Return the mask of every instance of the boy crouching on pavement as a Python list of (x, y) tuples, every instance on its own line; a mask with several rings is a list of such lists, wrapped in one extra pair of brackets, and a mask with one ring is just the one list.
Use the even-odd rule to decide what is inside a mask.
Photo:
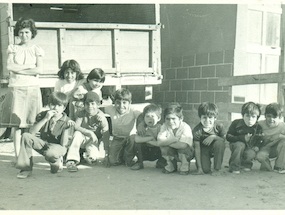
[(164, 168), (162, 172), (166, 174), (172, 173), (177, 170), (177, 161), (180, 160), (181, 164), (179, 171), (180, 175), (188, 175), (190, 168), (190, 160), (192, 160), (194, 156), (193, 140), (192, 131), (189, 125), (183, 121), (183, 117), (182, 108), (180, 104), (176, 103), (170, 103), (164, 111), (164, 118), (165, 122), (162, 126), (157, 138), (158, 139), (158, 143), (161, 149), (162, 157), (166, 159), (167, 164)]
[(137, 126), (137, 133), (135, 136), (135, 149), (138, 160), (130, 169), (135, 170), (144, 169), (143, 161), (147, 160), (149, 161), (153, 161), (157, 160), (156, 167), (159, 168), (163, 168), (166, 162), (164, 158), (161, 156), (161, 152), (157, 140), (157, 136), (160, 130), (161, 126), (159, 122), (161, 119), (161, 111), (162, 113), (161, 107), (155, 104), (148, 104), (144, 109), (142, 115), (143, 120)]
[(230, 148), (231, 152), (231, 156), (229, 162), (229, 171), (236, 174), (239, 174), (242, 167), (244, 168), (244, 171), (251, 171), (253, 164), (252, 160), (256, 158), (256, 154), (258, 150), (256, 147), (260, 146), (262, 138), (262, 128), (258, 125), (257, 121), (261, 114), (260, 106), (252, 102), (246, 102), (242, 107), (241, 113), (243, 118), (234, 120), (231, 124), (229, 128), (227, 133), (226, 138), (229, 143)]
[(260, 170), (272, 171), (271, 163), (270, 162), (270, 158), (276, 158), (275, 163), (273, 170), (281, 174), (285, 174), (285, 125), (282, 115), (283, 111), (282, 106), (276, 103), (272, 103), (267, 105), (265, 109), (265, 120), (259, 122), (259, 124), (262, 128), (264, 136), (263, 141), (264, 146), (258, 151), (256, 158), (261, 164)]
[[(68, 97), (63, 93), (59, 92), (55, 92), (50, 95), (49, 100), (49, 106), (50, 110), (44, 111), (37, 115), (35, 124), (30, 128), (29, 133), (23, 133), (21, 140), (21, 146), (18, 159), (15, 167), (21, 170), (17, 175), (17, 178), (24, 179), (31, 175), (33, 166), (33, 162), (32, 149), (33, 149), (45, 157), (45, 159), (49, 162), (51, 169), (50, 168), (51, 173), (57, 173), (63, 169), (63, 157), (66, 153), (68, 142), (69, 127), (68, 122), (70, 120), (63, 111), (64, 111), (68, 102)], [(35, 136), (38, 131), (40, 133), (40, 137)]]
[(88, 164), (91, 164), (96, 161), (99, 155), (99, 146), (101, 139), (104, 143), (105, 155), (106, 155), (105, 160), (107, 166), (109, 165), (107, 157), (108, 155), (108, 145), (110, 135), (109, 130), (108, 122), (103, 112), (99, 108), (100, 103), (101, 105), (101, 100), (97, 93), (90, 91), (86, 94), (85, 94), (83, 99), (84, 105), (84, 109), (76, 113), (76, 120), (74, 128), (75, 128), (74, 136), (68, 151), (66, 159), (67, 160), (66, 165), (68, 172), (74, 172), (78, 171), (77, 165), (80, 161), (80, 148), (86, 149), (85, 159)]
[(211, 168), (211, 158), (214, 157), (214, 170), (216, 174), (220, 170), (222, 165), (225, 148), (225, 138), (226, 132), (224, 127), (222, 123), (218, 123), (216, 122), (218, 114), (218, 109), (216, 105), (212, 103), (208, 102), (203, 102), (198, 108), (198, 115), (200, 119), (200, 123), (193, 129), (193, 134), (195, 153), (197, 170), (197, 174), (212, 173)]
[(109, 160), (110, 164), (114, 166), (122, 164), (125, 164), (130, 167), (133, 165), (133, 159), (135, 155), (134, 150), (134, 137), (136, 130), (136, 122), (137, 118), (141, 112), (131, 109), (132, 95), (128, 89), (123, 88), (116, 91), (114, 95), (114, 105), (108, 106), (104, 108), (104, 112), (109, 115), (111, 119), (112, 133), (113, 136), (110, 137), (109, 152)]

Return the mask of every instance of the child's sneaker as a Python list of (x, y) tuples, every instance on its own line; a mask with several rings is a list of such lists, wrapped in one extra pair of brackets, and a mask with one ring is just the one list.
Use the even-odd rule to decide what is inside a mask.
[(240, 171), (238, 170), (230, 170), (230, 172), (236, 174), (240, 174)]
[(135, 163), (132, 167), (131, 165), (131, 170), (139, 170), (144, 168), (144, 167), (143, 163), (137, 163), (139, 162)]
[(280, 174), (285, 174), (285, 169), (284, 168), (276, 167), (274, 165), (274, 171), (279, 173)]
[(67, 160), (66, 165), (68, 172), (77, 172), (78, 170), (77, 166), (76, 165), (75, 161), (68, 161)]
[(25, 179), (30, 176), (31, 176), (32, 172), (33, 171), (26, 171), (22, 170), (17, 174), (17, 178), (21, 179)]

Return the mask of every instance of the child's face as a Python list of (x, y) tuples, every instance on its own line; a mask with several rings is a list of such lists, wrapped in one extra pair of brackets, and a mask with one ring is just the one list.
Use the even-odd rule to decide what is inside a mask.
[(127, 100), (117, 100), (119, 99), (115, 100), (115, 107), (118, 113), (120, 114), (124, 114), (129, 110), (130, 106), (130, 102)]
[(145, 124), (149, 127), (155, 126), (158, 122), (160, 119), (160, 117), (154, 112), (149, 112), (145, 114), (144, 119)]
[(98, 105), (96, 101), (93, 101), (89, 102), (85, 102), (84, 107), (86, 112), (90, 114), (88, 115), (96, 115), (98, 111)]
[(167, 116), (166, 114), (165, 121), (166, 125), (172, 129), (173, 130), (179, 128), (180, 125), (182, 121), (181, 117), (180, 119), (176, 114), (168, 114)]
[(19, 30), (18, 34), (20, 39), (23, 44), (28, 43), (32, 38), (32, 33), (30, 29), (31, 28), (24, 28), (20, 30)]
[(215, 116), (201, 115), (200, 120), (200, 121), (204, 128), (209, 129), (213, 128), (214, 124), (216, 120), (216, 117)]
[(76, 79), (76, 72), (69, 68), (68, 69), (64, 71), (64, 79), (69, 83), (73, 83)]
[(56, 115), (57, 116), (58, 116), (63, 113), (66, 107), (63, 105), (55, 104), (57, 105), (52, 104), (49, 104), (50, 111), (51, 110), (55, 110), (57, 112)]
[(250, 114), (246, 113), (243, 115), (243, 119), (245, 123), (248, 127), (251, 127), (256, 124), (258, 118), (257, 114)]
[(88, 80), (88, 82), (91, 88), (94, 89), (101, 88), (103, 85), (103, 83), (96, 79), (90, 79), (92, 80)]
[(278, 117), (273, 116), (275, 115), (269, 114), (265, 114), (266, 124), (270, 127), (274, 127), (278, 126), (279, 122), (280, 122), (280, 118)]

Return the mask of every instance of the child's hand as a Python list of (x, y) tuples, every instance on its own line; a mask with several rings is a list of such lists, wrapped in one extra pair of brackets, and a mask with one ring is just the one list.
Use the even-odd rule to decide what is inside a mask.
[(75, 122), (71, 120), (70, 119), (67, 123), (68, 127), (74, 127), (75, 126)]
[(209, 145), (215, 140), (216, 136), (215, 135), (211, 135), (209, 136), (205, 139), (204, 140), (202, 143), (207, 146)]
[(89, 136), (93, 143), (98, 142), (98, 138), (97, 137), (93, 131), (90, 131), (88, 136)]
[(256, 146), (252, 148), (255, 152), (258, 152), (259, 150), (260, 149)]
[(249, 134), (249, 133), (245, 135), (245, 142), (248, 143), (249, 142), (252, 135), (253, 134)]
[(46, 119), (49, 120), (56, 114), (57, 114), (57, 111), (55, 110), (51, 110), (47, 111), (47, 112), (45, 116)]

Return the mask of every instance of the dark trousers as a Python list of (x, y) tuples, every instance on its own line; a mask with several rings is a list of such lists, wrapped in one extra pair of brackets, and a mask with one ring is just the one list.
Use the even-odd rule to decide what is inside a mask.
[(211, 171), (211, 159), (213, 156), (214, 160), (214, 169), (216, 170), (220, 170), (222, 165), (224, 155), (225, 147), (225, 141), (223, 140), (215, 140), (217, 141), (213, 141), (209, 146), (203, 145), (205, 144), (200, 144), (201, 154), (201, 163), (202, 169), (204, 173), (210, 173)]
[(129, 136), (131, 137), (122, 138), (118, 137), (114, 137), (112, 141), (110, 141), (109, 152), (109, 160), (111, 165), (116, 165), (121, 164), (125, 162), (126, 165), (130, 166), (135, 155), (134, 146), (134, 136)]
[(162, 157), (160, 148), (156, 146), (153, 146), (147, 143), (135, 143), (135, 150), (137, 158), (139, 163), (143, 163), (143, 161), (152, 161), (164, 159)]
[(242, 166), (246, 168), (250, 168), (254, 165), (253, 164), (252, 160), (255, 159), (256, 155), (256, 152), (252, 149), (248, 148), (245, 143), (238, 141), (239, 142), (230, 143), (231, 156), (229, 162), (229, 170), (232, 171), (236, 171), (240, 170)]

